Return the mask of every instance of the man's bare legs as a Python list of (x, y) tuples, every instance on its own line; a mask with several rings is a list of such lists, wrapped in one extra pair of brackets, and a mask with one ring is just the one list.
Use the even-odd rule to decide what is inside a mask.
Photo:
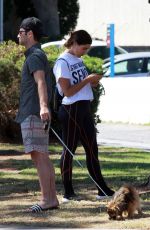
[(55, 179), (55, 174), (53, 165), (49, 158), (48, 154), (46, 153), (42, 153), (34, 151), (32, 152), (31, 153), (31, 157), (37, 169), (37, 171), (39, 178), (40, 185), (41, 191), (41, 200), (39, 204), (42, 208), (57, 207), (59, 204), (56, 194)]

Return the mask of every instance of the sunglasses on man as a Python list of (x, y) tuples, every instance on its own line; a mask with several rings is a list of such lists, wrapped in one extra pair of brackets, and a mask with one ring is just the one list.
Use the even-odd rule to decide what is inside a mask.
[(25, 33), (29, 31), (30, 30), (19, 30), (18, 34), (20, 35), (25, 32)]

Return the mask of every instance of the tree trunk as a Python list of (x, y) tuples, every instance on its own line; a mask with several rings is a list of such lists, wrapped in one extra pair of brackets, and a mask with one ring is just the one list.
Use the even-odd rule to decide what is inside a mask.
[(37, 12), (39, 18), (42, 22), (43, 23), (44, 31), (48, 36), (54, 38), (52, 37), (57, 37), (59, 34), (60, 36), (59, 16), (58, 15), (57, 0), (32, 0), (32, 1)]

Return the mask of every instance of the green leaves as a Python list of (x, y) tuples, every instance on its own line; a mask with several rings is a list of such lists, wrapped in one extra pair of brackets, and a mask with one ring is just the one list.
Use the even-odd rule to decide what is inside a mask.
[[(18, 107), (19, 99), (19, 95), (21, 75), (21, 70), (23, 65), (24, 59), (24, 48), (12, 41), (8, 41), (0, 44), (0, 111), (1, 109), (0, 118), (0, 137), (4, 135), (11, 135), (11, 137), (16, 136), (17, 130), (14, 124), (13, 120), (15, 117)], [(92, 57), (85, 55), (83, 58), (84, 62), (88, 69), (89, 73), (102, 73), (102, 60), (98, 58)], [(102, 84), (93, 89), (94, 95), (94, 99), (92, 103), (92, 113), (96, 124), (101, 121), (98, 115), (96, 115), (97, 109), (99, 102), (100, 97), (103, 91)], [(48, 47), (43, 50), (46, 52), (51, 68), (54, 64), (54, 63), (58, 57), (64, 50), (63, 46), (59, 48), (55, 46), (51, 46), (53, 47)], [(54, 126), (58, 127), (59, 125), (56, 118), (56, 122)], [(10, 132), (6, 132), (7, 129)], [(13, 131), (15, 127), (15, 132)]]

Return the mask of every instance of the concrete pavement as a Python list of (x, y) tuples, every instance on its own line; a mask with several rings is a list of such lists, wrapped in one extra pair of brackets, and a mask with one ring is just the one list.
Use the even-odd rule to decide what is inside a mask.
[(139, 148), (150, 152), (150, 126), (138, 125), (123, 124), (111, 123), (101, 123), (97, 125), (97, 128), (99, 132), (97, 135), (98, 144), (107, 146), (124, 147)]

